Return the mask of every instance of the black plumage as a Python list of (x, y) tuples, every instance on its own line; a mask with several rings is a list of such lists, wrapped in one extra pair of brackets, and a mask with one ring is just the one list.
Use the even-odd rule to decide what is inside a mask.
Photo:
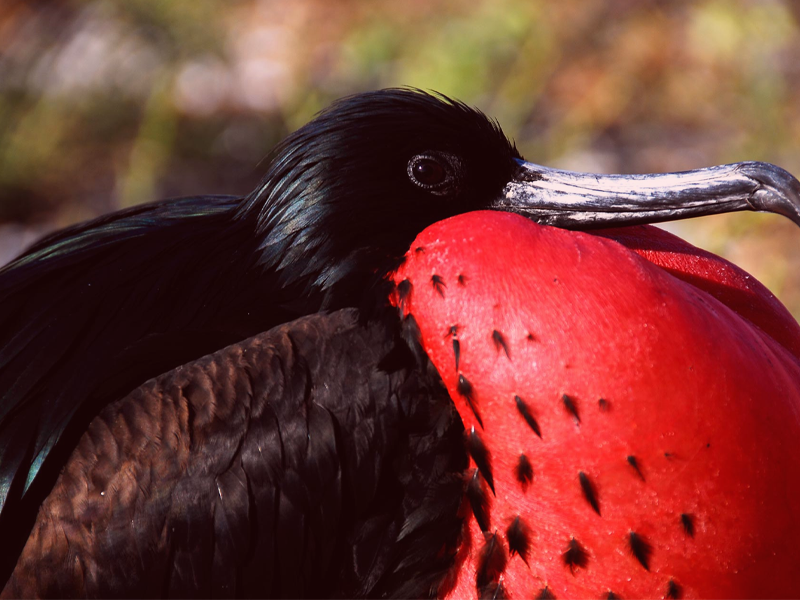
[(555, 600), (556, 597), (550, 590), (546, 585), (544, 588), (540, 589), (536, 597), (537, 600)]
[(457, 393), (464, 398), (478, 423), (483, 428), (483, 422), (474, 393), (474, 389), (471, 383), (463, 374), (459, 374), (457, 385)]
[[(90, 422), (106, 407), (152, 377), (301, 316), (348, 307), (358, 308), (361, 321), (397, 321), (393, 311), (386, 310), (390, 286), (383, 277), (399, 265), (413, 237), (428, 225), (453, 214), (488, 206), (516, 171), (518, 154), (493, 121), (461, 103), (412, 90), (396, 89), (357, 95), (337, 102), (274, 149), (263, 182), (248, 197), (202, 197), (160, 202), (129, 209), (50, 235), (0, 271), (0, 534), (6, 546), (0, 568), (0, 582), (8, 576), (41, 504)], [(447, 178), (435, 186), (412, 179), (409, 165), (420, 157), (441, 163)]]
[(406, 279), (397, 284), (397, 288), (398, 299), (400, 303), (401, 309), (403, 308), (405, 303), (411, 292), (413, 287), (410, 280)]
[(497, 330), (492, 330), (492, 339), (496, 349), (499, 352), (501, 348), (505, 352), (506, 357), (510, 359), (509, 349), (506, 341), (502, 333)]
[(631, 553), (646, 571), (649, 571), (650, 558), (651, 558), (653, 551), (651, 544), (641, 535), (635, 532), (631, 531), (628, 537), (628, 542)]
[(565, 411), (573, 417), (577, 425), (580, 425), (581, 420), (577, 405), (575, 399), (566, 394), (562, 394), (562, 401)]
[(540, 426), (532, 413), (530, 408), (526, 402), (519, 396), (515, 395), (514, 399), (518, 411), (523, 418), (534, 433), (541, 439), (542, 437)]
[(473, 469), (466, 488), (466, 496), (469, 502), (474, 516), (481, 530), (485, 532), (489, 530), (491, 524), (490, 515), (491, 500), (487, 491), (484, 487), (484, 479), (480, 473), (479, 469)]
[(599, 515), (601, 514), (600, 509), (597, 489), (594, 483), (591, 479), (585, 472), (581, 471), (579, 474), (579, 483), (584, 497), (594, 511)]
[(670, 579), (667, 584), (666, 591), (664, 597), (666, 599), (678, 599), (682, 597), (682, 590), (681, 586), (674, 581), (675, 580)]
[(440, 275), (433, 274), (431, 278), (431, 282), (435, 290), (436, 290), (440, 297), (444, 298), (445, 294), (444, 292), (446, 285), (444, 281)]
[(562, 557), (565, 566), (569, 568), (570, 571), (574, 576), (576, 568), (584, 568), (588, 565), (589, 555), (585, 548), (574, 538), (571, 538)]
[(531, 544), (531, 533), (530, 529), (524, 520), (518, 514), (506, 530), (506, 537), (508, 541), (510, 557), (518, 554), (523, 561), (527, 563)]
[(695, 520), (693, 515), (686, 513), (682, 513), (680, 516), (681, 526), (688, 537), (693, 538), (695, 534)]
[(458, 338), (458, 325), (453, 325), (448, 329), (447, 336), (451, 337), (456, 372), (458, 372), (459, 368), (461, 352), (460, 342)]
[(473, 426), (466, 436), (466, 447), (469, 454), (472, 458), (480, 473), (486, 481), (493, 494), (495, 493), (491, 454), (488, 447), (483, 440), (479, 432)]
[(476, 569), (476, 586), (480, 597), (492, 596), (496, 591), (496, 587), (492, 584), (497, 584), (505, 568), (507, 561), (507, 555), (501, 539), (496, 532), (491, 534), (485, 533), (485, 541), (479, 553)]
[(527, 490), (528, 485), (532, 482), (534, 474), (533, 467), (528, 457), (524, 454), (520, 454), (514, 470), (514, 474), (517, 481), (521, 484), (523, 491)]
[(641, 480), (641, 481), (645, 482), (645, 478), (642, 472), (637, 458), (632, 455), (628, 455), (626, 460)]

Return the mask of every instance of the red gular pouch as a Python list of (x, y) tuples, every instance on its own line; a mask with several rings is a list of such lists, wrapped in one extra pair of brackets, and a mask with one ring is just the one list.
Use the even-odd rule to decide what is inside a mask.
[(465, 530), (451, 597), (672, 597), (697, 598), (800, 597), (800, 328), (783, 306), (762, 285), (740, 269), (661, 230), (648, 226), (584, 233), (543, 226), (508, 212), (473, 212), (439, 222), (420, 233), (393, 279), (404, 297), (394, 301), (417, 321), (422, 345), (444, 381), (464, 423), (471, 468), (465, 475)]

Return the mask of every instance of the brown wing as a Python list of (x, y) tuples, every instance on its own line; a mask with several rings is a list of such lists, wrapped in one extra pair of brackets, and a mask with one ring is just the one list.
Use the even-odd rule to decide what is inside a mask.
[(462, 486), (458, 473), (465, 467), (460, 426), (436, 375), (421, 375), (408, 348), (384, 325), (360, 326), (352, 309), (303, 318), (210, 355), (151, 380), (94, 418), (44, 504), (3, 596), (236, 596), (428, 595), (453, 558), (442, 549), (452, 546), (460, 524), (456, 514)]

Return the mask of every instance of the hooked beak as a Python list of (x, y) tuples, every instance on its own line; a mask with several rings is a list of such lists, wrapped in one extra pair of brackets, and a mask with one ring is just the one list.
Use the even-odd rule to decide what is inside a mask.
[(768, 163), (745, 162), (674, 173), (631, 175), (597, 175), (553, 169), (518, 160), (518, 170), (491, 208), (520, 213), (540, 223), (570, 229), (587, 229), (658, 222), (707, 215), (746, 210), (771, 212), (784, 215), (800, 226), (800, 182), (784, 169)]

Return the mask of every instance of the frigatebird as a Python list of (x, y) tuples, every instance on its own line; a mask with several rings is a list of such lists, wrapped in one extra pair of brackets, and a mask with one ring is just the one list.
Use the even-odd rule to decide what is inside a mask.
[(782, 169), (763, 163), (742, 163), (666, 175), (588, 175), (550, 169), (525, 162), (494, 120), (457, 101), (412, 89), (389, 89), (340, 99), (274, 149), (263, 182), (245, 198), (206, 196), (157, 202), (122, 211), (50, 235), (0, 271), (0, 535), (4, 541), (3, 577), (6, 595), (130, 595), (427, 596), (451, 583), (463, 515), (460, 511), (467, 455), (462, 443), (462, 425), (436, 371), (423, 352), (414, 319), (402, 319), (388, 301), (394, 287), (388, 276), (398, 268), (415, 236), (429, 225), (458, 214), (481, 209), (518, 213), (542, 224), (581, 229), (645, 223), (739, 210), (762, 210), (784, 214), (800, 224), (800, 183)]

